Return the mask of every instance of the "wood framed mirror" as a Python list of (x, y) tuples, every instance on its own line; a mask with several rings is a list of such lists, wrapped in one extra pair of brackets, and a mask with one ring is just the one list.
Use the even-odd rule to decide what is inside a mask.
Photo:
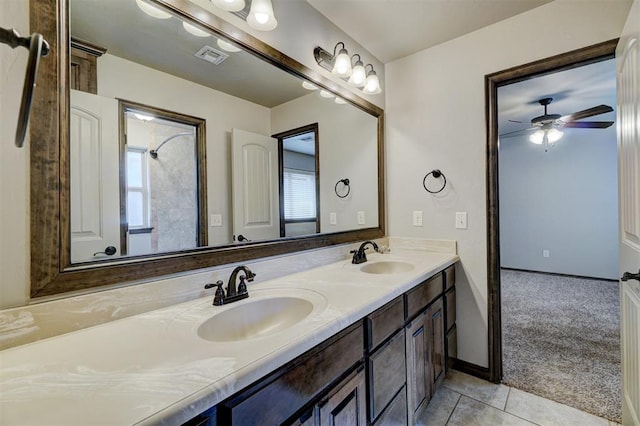
[[(352, 179), (355, 197), (337, 204), (330, 198), (322, 199), (323, 193), (331, 194), (333, 189), (320, 181), (320, 215), (343, 209), (346, 217), (354, 216), (349, 209), (358, 209), (359, 196), (365, 194), (369, 203), (374, 199), (374, 208), (366, 213), (369, 225), (340, 228), (322, 228), (320, 232), (288, 237), (266, 238), (240, 244), (230, 238), (231, 228), (227, 229), (225, 238), (216, 237), (218, 219), (213, 215), (222, 210), (220, 216), (230, 221), (230, 207), (220, 208), (215, 202), (231, 198), (226, 184), (215, 187), (212, 183), (223, 181), (230, 171), (219, 172), (221, 167), (211, 162), (216, 158), (226, 158), (232, 125), (227, 121), (207, 120), (207, 158), (208, 224), (208, 244), (188, 249), (86, 261), (73, 261), (71, 257), (71, 205), (73, 196), (71, 188), (70, 87), (72, 80), (83, 80), (77, 75), (71, 76), (71, 37), (77, 35), (70, 28), (70, 0), (30, 0), (31, 30), (42, 33), (51, 44), (52, 52), (41, 64), (33, 106), (30, 143), (31, 161), (31, 298), (91, 289), (102, 286), (132, 282), (147, 281), (161, 276), (339, 244), (383, 237), (385, 233), (383, 110), (309, 68), (240, 30), (194, 2), (183, 0), (146, 0), (173, 16), (166, 21), (175, 27), (194, 26), (210, 35), (239, 47), (248, 60), (259, 60), (271, 68), (263, 73), (267, 77), (276, 72), (295, 77), (299, 83), (305, 81), (344, 100), (353, 113), (358, 113), (371, 124), (373, 147), (364, 157), (370, 158), (366, 164), (346, 163), (341, 170), (323, 171), (319, 174), (329, 182), (342, 178), (347, 171), (357, 174), (360, 168), (375, 179)], [(89, 39), (78, 29), (83, 43), (75, 42), (73, 46), (89, 46), (89, 50), (101, 52), (97, 62), (98, 96), (101, 82), (100, 61), (110, 61), (110, 49), (117, 53), (117, 48), (102, 45), (99, 40)], [(320, 122), (323, 139), (336, 140), (345, 126), (344, 122), (326, 125)], [(299, 127), (287, 117), (270, 122), (269, 135)], [(172, 108), (121, 95), (120, 98), (197, 117), (203, 116), (183, 108)], [(218, 125), (224, 150), (214, 156), (210, 140)], [(284, 110), (293, 103), (288, 98), (275, 108)], [(337, 158), (360, 158), (352, 153), (333, 154)], [(319, 160), (321, 165), (334, 163), (331, 157)], [(322, 146), (320, 155), (328, 155), (332, 151)], [(121, 0), (134, 7), (135, 0)], [(304, 100), (317, 102), (310, 94)], [(94, 16), (108, 15), (94, 10)], [(305, 123), (318, 121), (304, 117)], [(96, 2), (106, 6), (114, 2)], [(73, 17), (82, 13), (73, 9)], [(107, 27), (114, 33), (118, 33), (116, 28)], [(157, 20), (148, 25), (157, 26)]]

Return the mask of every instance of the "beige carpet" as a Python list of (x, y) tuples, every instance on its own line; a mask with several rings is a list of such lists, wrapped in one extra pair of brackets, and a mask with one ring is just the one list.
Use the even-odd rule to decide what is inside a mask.
[(556, 276), (545, 274), (501, 270), (501, 279), (503, 346), (503, 382), (508, 385), (579, 409), (621, 423), (621, 391), (619, 313), (619, 291), (617, 282)]

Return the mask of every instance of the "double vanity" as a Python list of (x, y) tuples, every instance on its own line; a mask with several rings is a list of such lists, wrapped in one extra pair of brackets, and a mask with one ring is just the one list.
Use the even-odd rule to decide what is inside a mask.
[(283, 424), (343, 424), (350, 418), (358, 424), (412, 423), (444, 376), (449, 357), (455, 357), (455, 254), (393, 248), (390, 254), (370, 254), (366, 263), (352, 264), (351, 259), (261, 282), (260, 271), (250, 265), (257, 278), (248, 287), (250, 297), (227, 305), (212, 306), (213, 292), (207, 297), (9, 349), (0, 353), (2, 386), (0, 412), (6, 424)]

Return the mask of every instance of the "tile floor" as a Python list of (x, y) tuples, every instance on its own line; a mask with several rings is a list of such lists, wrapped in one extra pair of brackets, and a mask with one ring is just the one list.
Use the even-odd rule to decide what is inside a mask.
[(501, 425), (580, 426), (616, 426), (618, 424), (559, 403), (500, 384), (494, 384), (463, 373), (452, 370), (448, 375), (423, 414), (419, 418), (417, 424), (421, 426), (460, 425), (486, 426)]

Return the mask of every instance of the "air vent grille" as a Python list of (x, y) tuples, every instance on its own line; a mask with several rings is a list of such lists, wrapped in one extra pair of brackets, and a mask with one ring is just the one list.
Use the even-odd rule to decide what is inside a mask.
[(205, 45), (193, 55), (216, 65), (218, 65), (228, 58), (230, 56), (225, 53), (210, 46)]

